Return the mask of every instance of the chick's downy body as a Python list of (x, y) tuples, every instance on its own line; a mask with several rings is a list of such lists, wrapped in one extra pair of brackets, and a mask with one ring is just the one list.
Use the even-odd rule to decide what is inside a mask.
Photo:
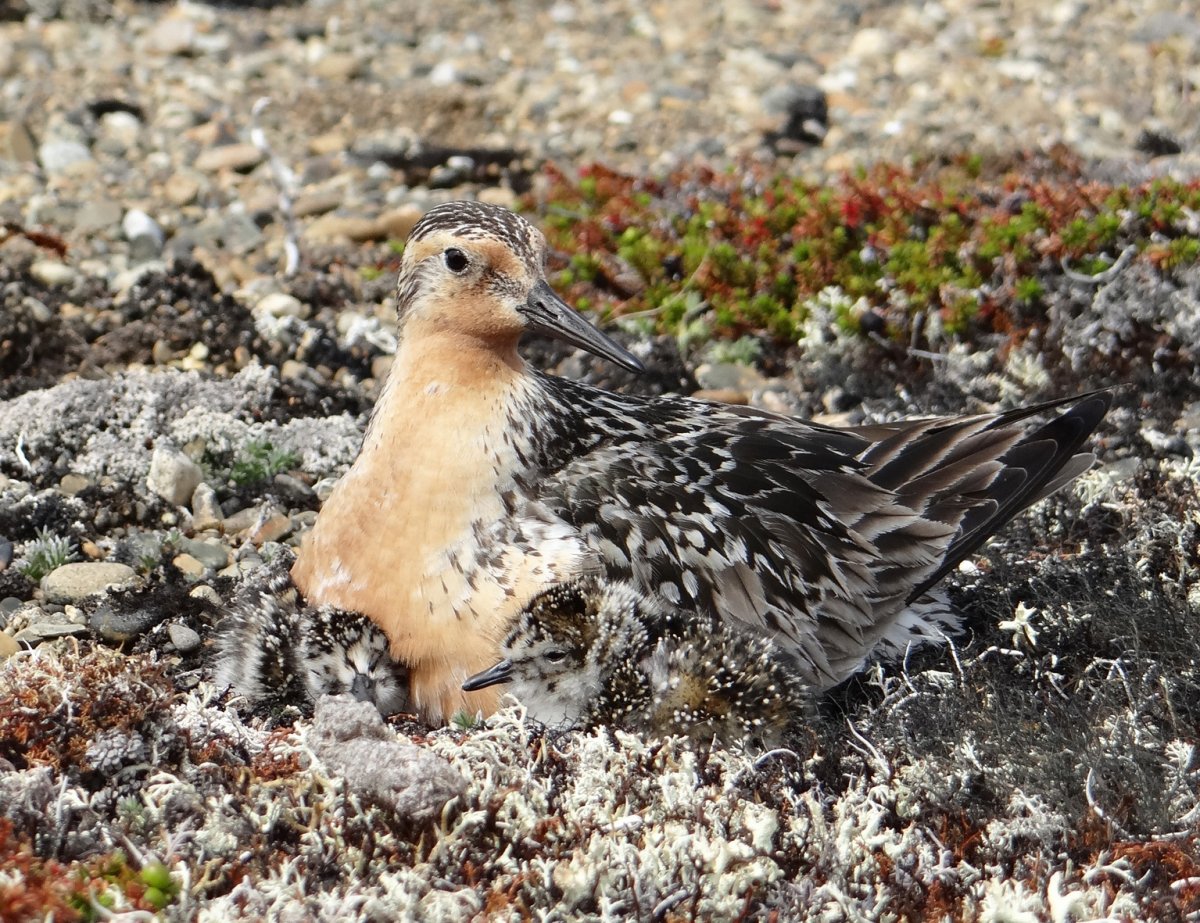
[(808, 690), (787, 653), (764, 637), (740, 632), (714, 620), (666, 606), (627, 583), (586, 579), (554, 586), (538, 595), (522, 610), (501, 647), (504, 660), (467, 681), (472, 688), (499, 683), (525, 706), (528, 716), (553, 728), (614, 726), (655, 736), (681, 736), (701, 746), (713, 743), (777, 746), (799, 727), (810, 708)]
[(378, 626), (360, 614), (325, 606), (307, 606), (290, 582), (290, 559), (274, 564), (240, 591), (217, 628), (214, 681), (219, 687), (230, 687), (252, 702), (277, 704), (314, 703), (322, 695), (347, 693), (375, 705), (386, 716), (408, 708), (408, 671), (391, 657), (387, 637)]

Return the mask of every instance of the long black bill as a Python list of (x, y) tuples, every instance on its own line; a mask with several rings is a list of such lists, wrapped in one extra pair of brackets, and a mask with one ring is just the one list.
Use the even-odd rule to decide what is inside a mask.
[(528, 329), (569, 343), (634, 372), (644, 372), (644, 365), (626, 349), (586, 321), (581, 315), (558, 297), (544, 279), (534, 287), (523, 310), (528, 322)]
[(461, 688), (465, 691), (471, 692), (509, 681), (512, 673), (512, 664), (510, 660), (504, 659), (487, 669), (475, 674), (464, 681)]

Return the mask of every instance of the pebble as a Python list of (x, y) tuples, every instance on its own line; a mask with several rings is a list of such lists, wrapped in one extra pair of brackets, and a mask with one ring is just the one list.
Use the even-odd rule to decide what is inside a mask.
[(12, 636), (4, 632), (0, 632), (0, 662), (21, 651), (21, 644)]
[(88, 618), (88, 627), (106, 640), (116, 642), (132, 640), (159, 624), (170, 614), (162, 608), (154, 606), (136, 607), (132, 609), (117, 611), (109, 602), (103, 601), (95, 608)]
[(70, 266), (59, 261), (42, 259), (35, 261), (30, 268), (30, 274), (35, 280), (48, 287), (67, 287), (74, 283), (78, 277), (78, 272)]
[(211, 215), (193, 227), (191, 232), (197, 244), (235, 254), (242, 254), (250, 252), (262, 242), (263, 236), (261, 230), (248, 215), (236, 212), (225, 212)]
[(203, 172), (216, 172), (228, 170), (242, 172), (250, 170), (262, 162), (265, 156), (257, 146), (249, 143), (234, 143), (204, 150), (195, 160), (194, 167)]
[(205, 584), (194, 586), (189, 592), (189, 596), (195, 598), (203, 600), (219, 608), (222, 604), (222, 599), (215, 589)]
[(287, 316), (305, 318), (311, 313), (309, 307), (289, 293), (275, 292), (265, 295), (255, 306), (254, 311), (256, 315), (277, 318)]
[[(0, 536), (0, 572), (4, 571), (9, 565), (13, 559), (14, 553), (14, 544), (10, 541)], [(4, 604), (0, 600), (0, 610)]]
[(34, 163), (37, 159), (37, 148), (31, 135), (23, 122), (0, 122), (0, 161), (8, 161), (20, 164), (27, 164)]
[(294, 528), (294, 524), (289, 516), (278, 512), (274, 512), (247, 534), (247, 539), (256, 545), (261, 545), (267, 542), (274, 542), (278, 541), (292, 532)]
[(362, 70), (362, 62), (356, 55), (344, 53), (328, 53), (315, 63), (312, 69), (314, 74), (319, 77), (331, 80), (344, 81), (352, 79), (360, 74)]
[(150, 490), (171, 504), (178, 506), (186, 505), (191, 499), (198, 485), (203, 481), (204, 473), (200, 466), (180, 450), (170, 446), (157, 446), (153, 453), (147, 478), (147, 485)]
[(38, 615), (31, 615), (29, 624), (14, 635), (13, 639), (20, 643), (34, 645), (57, 638), (84, 634), (87, 630), (86, 624), (73, 620), (64, 613), (54, 612), (44, 612), (40, 610)]
[(106, 198), (101, 198), (82, 204), (75, 216), (75, 231), (79, 234), (90, 234), (100, 231), (105, 231), (118, 225), (121, 220), (123, 210), (118, 202)]
[(259, 519), (260, 513), (257, 507), (248, 507), (227, 515), (222, 522), (222, 530), (227, 534), (236, 534), (255, 527)]
[(333, 214), (325, 214), (307, 226), (304, 231), (304, 237), (314, 241), (336, 241), (342, 239), (357, 242), (381, 239), (387, 235), (376, 219), (357, 216), (348, 216)]
[(293, 212), (297, 218), (307, 217), (327, 213), (339, 207), (344, 202), (344, 192), (336, 189), (326, 190), (302, 194), (296, 197), (293, 207)]
[(229, 549), (220, 542), (185, 538), (179, 544), (180, 550), (191, 556), (207, 568), (215, 570), (226, 567), (230, 560)]
[(295, 506), (308, 504), (316, 500), (316, 494), (312, 487), (300, 479), (285, 473), (279, 473), (274, 478), (274, 484), (281, 494), (281, 498), (291, 505)]
[(163, 184), (163, 192), (168, 202), (173, 205), (179, 207), (190, 205), (198, 198), (200, 191), (200, 183), (194, 178), (181, 174), (174, 174)]
[(172, 622), (167, 627), (169, 637), (171, 642), (179, 653), (186, 654), (198, 649), (202, 643), (200, 635), (193, 629), (183, 623)]
[(85, 476), (73, 473), (69, 473), (61, 478), (59, 482), (59, 490), (64, 494), (68, 496), (74, 496), (92, 485), (91, 479)]
[(698, 400), (705, 400), (738, 405), (749, 405), (751, 396), (744, 391), (734, 388), (702, 388), (693, 392), (691, 397)]
[(136, 145), (142, 126), (141, 120), (130, 111), (118, 110), (104, 114), (100, 121), (100, 125), (102, 137), (99, 143), (114, 154), (124, 154)]
[(717, 362), (713, 363), (703, 363), (696, 367), (694, 375), (702, 390), (734, 390), (748, 392), (762, 387), (765, 381), (761, 373), (753, 366), (730, 362)]
[(157, 222), (145, 212), (139, 209), (131, 209), (126, 212), (121, 225), (124, 236), (130, 244), (130, 256), (133, 261), (140, 262), (156, 258), (161, 255), (165, 238), (165, 234)]
[(41, 579), (40, 587), (48, 602), (60, 603), (80, 601), (91, 595), (102, 592), (109, 588), (122, 588), (132, 585), (136, 579), (136, 573), (128, 565), (112, 562), (76, 562), (62, 565)]
[(193, 528), (197, 531), (204, 531), (220, 528), (223, 517), (215, 489), (207, 483), (202, 482), (194, 490), (191, 501), (191, 506), (193, 517)]
[(195, 22), (180, 15), (170, 15), (159, 20), (143, 38), (141, 44), (142, 50), (165, 55), (182, 55), (191, 51), (197, 39), (197, 28)]
[(172, 560), (172, 564), (182, 573), (186, 576), (197, 579), (204, 576), (206, 571), (205, 565), (192, 555), (186, 553), (182, 553), (175, 556)]
[(92, 161), (92, 155), (86, 146), (76, 141), (45, 141), (38, 149), (38, 159), (43, 169), (48, 173), (52, 175), (64, 173), (79, 164)]

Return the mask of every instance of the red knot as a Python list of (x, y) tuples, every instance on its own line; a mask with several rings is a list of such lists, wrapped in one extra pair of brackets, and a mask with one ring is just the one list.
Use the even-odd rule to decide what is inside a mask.
[(1111, 395), (1101, 392), (1005, 412), (837, 429), (760, 410), (670, 396), (651, 398), (617, 394), (535, 371), (519, 356), (518, 341), (529, 330), (553, 336), (633, 370), (641, 363), (623, 347), (590, 325), (551, 291), (544, 274), (545, 239), (530, 223), (503, 208), (468, 201), (432, 208), (415, 226), (404, 251), (398, 285), (398, 349), (357, 460), (326, 501), (291, 573), (308, 602), (365, 614), (386, 632), (392, 654), (410, 668), (412, 703), (430, 720), (445, 720), (461, 709), (491, 711), (497, 690), (463, 693), (462, 681), (493, 663), (512, 622), (529, 599), (553, 585), (591, 575), (624, 581), (668, 605), (718, 619), (734, 629), (768, 637), (795, 658), (804, 681), (817, 690), (835, 685), (871, 658), (901, 651), (911, 642), (940, 638), (958, 619), (934, 585), (1011, 518), (1093, 464), (1083, 445), (1108, 408)]

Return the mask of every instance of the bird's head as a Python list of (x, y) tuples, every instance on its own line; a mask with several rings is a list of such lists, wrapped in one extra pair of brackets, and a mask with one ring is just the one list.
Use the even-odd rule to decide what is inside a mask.
[(503, 659), (492, 667), (468, 679), (462, 688), (471, 691), (499, 683), (508, 683), (508, 691), (526, 707), (529, 716), (548, 725), (577, 724), (598, 694), (603, 694), (605, 679), (616, 665), (636, 656), (647, 641), (637, 594), (624, 584), (584, 580), (554, 585), (533, 598), (520, 613), (501, 647)]
[(479, 202), (457, 201), (435, 206), (414, 227), (406, 243), (398, 281), (398, 310), (401, 335), (411, 326), (450, 332), (502, 349), (513, 349), (523, 332), (539, 333), (561, 340), (634, 371), (643, 371), (642, 363), (619, 344), (584, 320), (578, 313), (555, 294), (545, 278), (546, 239), (531, 223), (507, 209)]

